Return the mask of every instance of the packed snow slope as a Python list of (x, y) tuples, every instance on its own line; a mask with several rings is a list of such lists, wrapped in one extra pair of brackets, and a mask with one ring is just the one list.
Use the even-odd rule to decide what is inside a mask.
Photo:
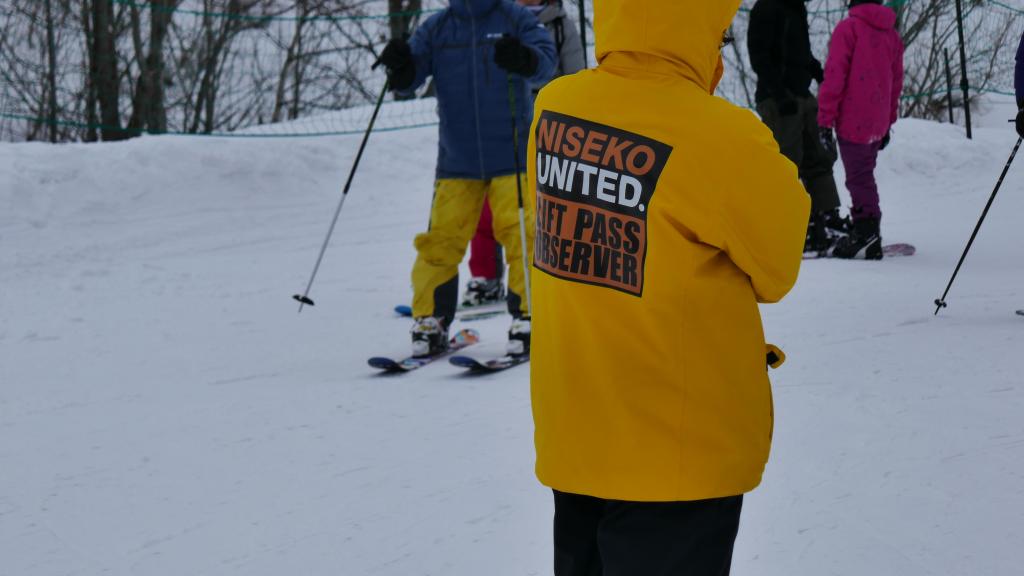
[[(0, 144), (0, 575), (230, 576), (339, 575), (525, 576), (551, 573), (551, 497), (534, 479), (527, 366), (489, 377), (467, 377), (445, 362), (399, 377), (380, 377), (365, 364), (368, 356), (408, 350), (408, 321), (393, 317), (392, 306), (409, 301), (413, 235), (425, 228), (431, 197), (436, 127), (373, 135), (312, 293), (317, 305), (298, 314), (292, 295), (305, 287), (360, 138), (269, 140), (162, 137), (99, 145)], [(763, 307), (768, 338), (789, 353), (787, 365), (773, 372), (777, 418), (774, 449), (762, 486), (747, 498), (735, 558), (735, 575), (1019, 575), (1024, 554), (1024, 320), (1013, 311), (1024, 306), (1024, 159), (1013, 169), (939, 317), (931, 302), (940, 295), (1016, 138), (1002, 117), (968, 142), (957, 126), (901, 121), (879, 167), (886, 242), (916, 243), (917, 256), (877, 262), (806, 261), (796, 288), (782, 304)], [(508, 319), (478, 322), (486, 347), (501, 348)]]

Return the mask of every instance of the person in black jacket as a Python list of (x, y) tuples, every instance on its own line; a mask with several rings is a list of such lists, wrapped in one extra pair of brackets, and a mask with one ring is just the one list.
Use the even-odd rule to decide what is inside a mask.
[(798, 167), (800, 177), (813, 202), (804, 253), (825, 255), (837, 239), (849, 232), (849, 223), (839, 216), (840, 201), (831, 169), (837, 158), (834, 140), (820, 130), (817, 124), (817, 101), (810, 91), (811, 80), (822, 82), (824, 68), (811, 52), (805, 0), (758, 0), (751, 12), (748, 30), (748, 48), (752, 68), (757, 75), (756, 104), (757, 111), (778, 142), (782, 153)]

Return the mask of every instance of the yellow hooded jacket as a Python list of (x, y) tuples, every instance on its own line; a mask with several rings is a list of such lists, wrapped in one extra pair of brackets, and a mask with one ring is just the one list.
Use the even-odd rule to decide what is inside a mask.
[(565, 492), (632, 501), (694, 500), (746, 493), (759, 484), (769, 452), (773, 420), (764, 339), (757, 302), (778, 302), (797, 281), (810, 203), (792, 164), (781, 155), (771, 133), (753, 114), (711, 95), (722, 73), (720, 44), (741, 0), (600, 0), (594, 4), (599, 67), (551, 82), (538, 96), (529, 146), (529, 178), (536, 200), (531, 378), (538, 477), (546, 485)]

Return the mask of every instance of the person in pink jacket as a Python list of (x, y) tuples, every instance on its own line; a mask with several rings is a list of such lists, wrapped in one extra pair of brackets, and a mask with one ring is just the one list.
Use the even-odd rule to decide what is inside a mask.
[(846, 172), (846, 186), (851, 194), (853, 229), (850, 235), (837, 241), (831, 255), (840, 258), (882, 259), (882, 244), (880, 230), (881, 213), (877, 186), (874, 175), (878, 152), (889, 144), (891, 126), (897, 121), (899, 99), (903, 84), (903, 44), (895, 26), (897, 18), (893, 10), (881, 5), (881, 0), (851, 0), (849, 16), (838, 24), (832, 35), (822, 84), (819, 89), (819, 105), (818, 120), (823, 145), (835, 150), (837, 134), (839, 150)]

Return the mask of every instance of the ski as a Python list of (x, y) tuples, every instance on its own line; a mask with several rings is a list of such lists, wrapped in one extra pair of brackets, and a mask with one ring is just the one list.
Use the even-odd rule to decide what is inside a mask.
[[(459, 308), (456, 314), (456, 319), (465, 322), (470, 322), (477, 321), (502, 315), (506, 313), (506, 303), (497, 303), (465, 308)], [(402, 317), (412, 318), (412, 310), (410, 306), (406, 305), (399, 305), (394, 308), (395, 313)]]
[(1016, 313), (1017, 315), (1024, 316), (1024, 309), (1019, 309), (1021, 310), (1017, 310)]
[(427, 365), (437, 360), (448, 356), (479, 342), (480, 337), (477, 331), (470, 329), (461, 329), (450, 338), (448, 349), (435, 355), (420, 357), (411, 356), (401, 359), (397, 359), (386, 357), (372, 357), (367, 361), (370, 366), (388, 373), (400, 373), (412, 371)]
[[(888, 244), (883, 246), (883, 258), (889, 258), (913, 256), (916, 252), (916, 248), (914, 245), (905, 243)], [(802, 255), (804, 260), (823, 259), (838, 259), (831, 256), (813, 252), (806, 252)]]
[(486, 360), (482, 360), (463, 355), (457, 355), (450, 358), (449, 362), (453, 365), (458, 367), (465, 368), (473, 372), (485, 372), (489, 373), (498, 372), (525, 363), (529, 361), (529, 354), (521, 355), (506, 355)]

